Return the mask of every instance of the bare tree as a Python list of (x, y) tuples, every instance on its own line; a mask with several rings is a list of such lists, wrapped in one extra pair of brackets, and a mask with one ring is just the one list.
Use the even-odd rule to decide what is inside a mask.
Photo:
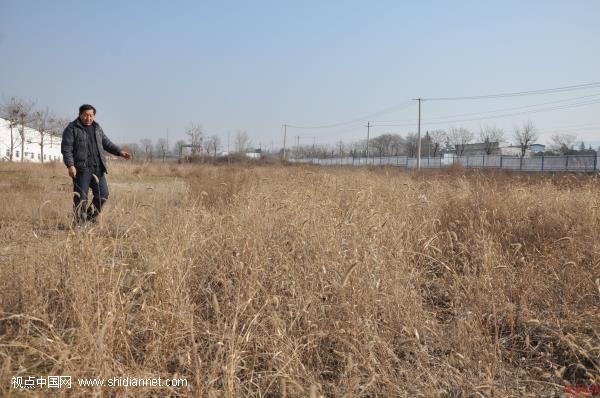
[(204, 148), (206, 152), (210, 157), (211, 153), (213, 157), (217, 157), (217, 151), (221, 143), (220, 139), (218, 135), (214, 135), (212, 136), (207, 138), (204, 142)]
[(571, 150), (572, 150), (577, 140), (577, 136), (572, 134), (556, 134), (551, 137), (552, 144), (551, 147), (552, 150), (562, 153), (560, 154), (565, 154)]
[[(14, 153), (19, 144), (21, 148), (20, 157), (23, 162), (26, 139), (25, 134), (25, 130), (31, 119), (31, 110), (34, 104), (30, 101), (26, 101), (12, 96), (11, 98), (7, 103), (2, 106), (2, 116), (9, 121), (9, 127), (11, 132), (10, 151), (9, 155), (11, 162), (14, 158)], [(17, 128), (18, 138), (13, 132), (13, 128)]]
[(53, 146), (53, 140), (62, 136), (62, 134), (68, 125), (70, 121), (66, 118), (53, 116), (50, 120), (50, 145)]
[(532, 143), (538, 139), (538, 135), (534, 126), (531, 121), (526, 121), (521, 128), (516, 127), (514, 131), (514, 138), (520, 147), (521, 153), (521, 157), (525, 156), (527, 150)]
[(162, 162), (165, 162), (165, 159), (169, 151), (167, 144), (167, 140), (164, 138), (159, 138), (155, 144), (155, 148), (157, 155), (161, 156), (162, 160)]
[(210, 156), (212, 148), (212, 137), (208, 137), (203, 140), (203, 145), (204, 152), (205, 152)]
[(178, 155), (181, 158), (183, 154), (183, 149), (186, 144), (187, 143), (183, 140), (179, 140), (174, 144), (173, 149), (174, 153)]
[(443, 144), (446, 140), (447, 136), (445, 131), (440, 129), (436, 130), (434, 130), (429, 132), (431, 147), (433, 157), (436, 157), (441, 150)]
[(23, 162), (25, 157), (24, 155), (26, 139), (26, 130), (27, 126), (31, 123), (31, 113), (34, 103), (32, 102), (26, 102), (21, 104), (22, 105), (18, 114), (18, 127), (20, 139), (21, 149), (21, 162)]
[(487, 155), (491, 155), (494, 151), (494, 150), (498, 148), (500, 144), (504, 139), (504, 134), (503, 130), (494, 126), (489, 126), (489, 125), (480, 129), (479, 135), (480, 139), (484, 145), (484, 149)]
[(365, 139), (361, 139), (355, 143), (355, 149), (359, 151), (358, 153), (360, 157), (367, 157), (368, 151), (368, 147), (367, 140)]
[(325, 144), (314, 144), (316, 145), (312, 145), (312, 150), (315, 157), (323, 159), (329, 157), (333, 150), (329, 145)]
[(409, 133), (406, 135), (405, 146), (405, 154), (409, 157), (413, 158), (417, 156), (418, 142), (418, 134), (416, 133)]
[(349, 151), (348, 152), (350, 157), (354, 158), (358, 156), (358, 152), (356, 147), (356, 143), (351, 143), (349, 147)]
[(392, 141), (390, 144), (390, 155), (397, 156), (399, 156), (401, 153), (406, 144), (406, 142), (405, 138), (398, 134), (394, 134), (393, 137)]
[(242, 153), (246, 152), (249, 148), (251, 144), (251, 141), (247, 132), (245, 131), (241, 131), (241, 130), (236, 132), (235, 140), (235, 144), (236, 152), (241, 153)]
[(352, 145), (351, 156), (354, 157), (361, 157), (366, 156), (366, 147), (367, 147), (366, 143), (366, 139), (363, 139), (356, 142)]
[(426, 131), (424, 136), (422, 136), (421, 141), (421, 157), (425, 156), (429, 157), (431, 156), (431, 152), (432, 140), (428, 130)]
[(333, 147), (331, 147), (325, 144), (309, 144), (311, 145), (297, 146), (296, 150), (299, 156), (311, 158), (320, 158), (322, 159), (330, 157), (334, 151)]
[(336, 146), (337, 154), (340, 157), (345, 157), (346, 155), (346, 147), (345, 143), (341, 140), (337, 142), (335, 146)]
[(141, 147), (136, 143), (129, 143), (127, 144), (123, 144), (123, 148), (128, 151), (131, 155), (133, 159), (134, 159), (140, 155), (143, 151)]
[(24, 106), (25, 102), (15, 97), (11, 97), (0, 109), (0, 114), (2, 118), (6, 119), (9, 123), (10, 134), (9, 153), (9, 160), (12, 161), (13, 160), (14, 152), (20, 143), (19, 138), (14, 130), (18, 126), (20, 118), (19, 117), (21, 110)]
[(382, 157), (384, 155), (387, 145), (387, 139), (386, 135), (380, 135), (380, 136), (372, 138), (369, 143), (369, 147), (374, 149), (376, 152), (378, 157)]
[(218, 156), (217, 155), (217, 151), (221, 143), (220, 137), (218, 135), (214, 135), (210, 137), (210, 145), (208, 148), (207, 152), (213, 151), (212, 152), (214, 157)]
[(48, 108), (44, 108), (46, 109), (34, 111), (32, 114), (32, 124), (33, 128), (37, 131), (38, 138), (36, 143), (40, 146), (40, 160), (42, 164), (45, 159), (44, 148), (46, 144), (50, 139), (52, 128), (52, 124), (53, 116), (50, 115)]
[(429, 157), (436, 157), (441, 150), (443, 144), (446, 140), (446, 134), (444, 130), (434, 130), (430, 131), (427, 131), (421, 142), (422, 151), (421, 155)]
[(369, 146), (375, 149), (380, 157), (383, 156), (390, 156), (399, 151), (403, 143), (404, 139), (397, 134), (386, 133), (388, 134), (383, 134), (370, 140)]
[(141, 140), (140, 141), (141, 147), (144, 152), (146, 160), (149, 160), (151, 163), (153, 160), (153, 147), (152, 140), (150, 139), (146, 138)]
[(469, 130), (465, 128), (459, 127), (461, 128), (451, 127), (448, 133), (448, 140), (450, 144), (454, 149), (457, 155), (461, 157), (464, 152), (465, 148), (467, 144), (471, 143), (474, 137), (473, 133)]
[(196, 157), (200, 153), (202, 149), (203, 133), (202, 128), (200, 125), (192, 123), (186, 130), (186, 134), (189, 140), (189, 145), (191, 145), (191, 157)]

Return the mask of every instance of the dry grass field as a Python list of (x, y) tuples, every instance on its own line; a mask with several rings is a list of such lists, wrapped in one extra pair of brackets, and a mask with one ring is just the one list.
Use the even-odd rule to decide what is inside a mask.
[(369, 169), (318, 168), (301, 166), (114, 165), (108, 177), (111, 196), (99, 225), (80, 231), (57, 228), (69, 222), (71, 186), (63, 165), (0, 164), (0, 396), (20, 396), (28, 392), (11, 387), (12, 376), (70, 375), (74, 378), (149, 377), (188, 378), (189, 387), (78, 387), (57, 391), (37, 389), (37, 395), (136, 397), (144, 396), (269, 397), (521, 397), (558, 396), (569, 386), (600, 385), (600, 179), (596, 176), (513, 175), (455, 170), (418, 173), (389, 168)]

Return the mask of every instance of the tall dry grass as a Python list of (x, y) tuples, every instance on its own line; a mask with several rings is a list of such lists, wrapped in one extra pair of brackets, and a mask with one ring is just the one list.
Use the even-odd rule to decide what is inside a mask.
[(310, 396), (503, 397), (540, 396), (564, 392), (564, 386), (600, 383), (600, 295), (599, 182), (597, 176), (529, 176), (461, 171), (408, 173), (395, 169), (349, 169), (298, 167), (253, 167), (153, 165), (115, 165), (109, 177), (111, 196), (99, 225), (80, 232), (56, 228), (68, 222), (70, 188), (63, 166), (0, 165), (0, 314), (1, 396), (21, 393), (9, 386), (13, 375), (70, 375), (76, 377), (186, 377), (189, 388), (73, 388), (67, 393), (76, 396)]

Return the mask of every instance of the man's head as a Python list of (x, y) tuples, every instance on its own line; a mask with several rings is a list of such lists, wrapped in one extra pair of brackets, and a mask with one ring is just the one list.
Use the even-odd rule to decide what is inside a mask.
[(80, 120), (83, 124), (87, 126), (91, 125), (94, 121), (96, 110), (93, 106), (88, 104), (85, 104), (79, 107), (79, 116)]

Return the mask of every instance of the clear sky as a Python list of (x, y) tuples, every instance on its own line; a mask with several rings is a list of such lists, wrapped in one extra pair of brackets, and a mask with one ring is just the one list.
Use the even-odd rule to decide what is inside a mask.
[[(237, 130), (247, 130), (254, 145), (281, 147), (284, 123), (302, 126), (321, 125), (360, 119), (356, 123), (325, 129), (288, 129), (288, 136), (319, 143), (357, 140), (366, 137), (366, 121), (403, 125), (373, 127), (371, 134), (416, 132), (417, 104), (374, 116), (369, 115), (415, 98), (467, 96), (552, 88), (600, 81), (600, 1), (307, 1), (66, 1), (0, 0), (0, 101), (14, 96), (36, 100), (37, 104), (74, 119), (79, 104), (90, 103), (98, 108), (97, 120), (111, 138), (120, 143), (165, 137), (168, 129), (170, 143), (184, 136), (185, 127), (193, 123), (202, 125), (207, 135), (219, 135), (226, 148), (228, 131), (232, 138)], [(539, 128), (542, 143), (555, 132), (571, 132), (586, 142), (600, 144), (600, 88), (570, 92), (486, 100), (423, 102), (423, 129), (465, 127), (475, 131), (489, 123), (504, 128), (509, 140), (514, 126), (530, 120)], [(488, 116), (494, 119), (430, 124), (438, 117), (532, 106), (528, 108), (453, 118), (449, 121)], [(514, 116), (495, 117), (504, 114), (583, 102), (592, 104)]]

